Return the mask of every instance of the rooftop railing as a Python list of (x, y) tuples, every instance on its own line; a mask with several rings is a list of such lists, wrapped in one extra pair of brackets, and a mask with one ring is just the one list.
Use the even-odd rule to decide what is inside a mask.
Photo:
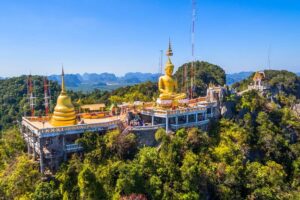
[(188, 108), (173, 110), (150, 110), (146, 109), (142, 110), (142, 114), (148, 114), (152, 115), (154, 114), (169, 115), (173, 115), (182, 114), (198, 111), (204, 111), (208, 108), (205, 107), (200, 106), (192, 108)]
[(40, 129), (40, 133), (46, 133), (59, 132), (77, 130), (75, 131), (82, 130), (87, 130), (95, 128), (104, 127), (108, 127), (112, 125), (116, 125), (118, 124), (120, 120), (112, 120), (112, 121), (96, 123), (88, 124), (79, 124), (71, 126), (60, 127), (56, 127)]
[(79, 124), (71, 126), (54, 127), (46, 128), (39, 128), (31, 123), (31, 121), (32, 117), (23, 117), (23, 123), (24, 123), (33, 128), (37, 130), (38, 130), (38, 132), (42, 134), (45, 133), (61, 132), (66, 131), (70, 131), (75, 130), (73, 131), (83, 130), (81, 131), (92, 129), (101, 127), (105, 127), (106, 128), (111, 126), (116, 125), (120, 122), (120, 119), (115, 119), (110, 121), (104, 122), (95, 123), (85, 124)]
[(210, 123), (209, 122), (209, 120), (202, 120), (204, 121), (193, 122), (181, 124), (175, 125), (177, 124), (171, 124), (170, 127), (175, 130), (179, 129), (180, 128), (189, 127), (198, 126), (206, 124)]

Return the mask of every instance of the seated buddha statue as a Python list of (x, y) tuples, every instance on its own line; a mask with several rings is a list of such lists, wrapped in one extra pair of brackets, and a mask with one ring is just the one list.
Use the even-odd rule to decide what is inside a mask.
[(159, 96), (160, 100), (179, 100), (187, 98), (185, 93), (178, 93), (176, 92), (177, 88), (177, 82), (172, 76), (174, 68), (174, 66), (171, 61), (170, 56), (172, 56), (173, 55), (170, 43), (169, 44), (169, 48), (166, 54), (168, 56), (168, 60), (165, 66), (165, 75), (160, 77), (159, 79), (159, 83), (158, 83), (160, 95)]

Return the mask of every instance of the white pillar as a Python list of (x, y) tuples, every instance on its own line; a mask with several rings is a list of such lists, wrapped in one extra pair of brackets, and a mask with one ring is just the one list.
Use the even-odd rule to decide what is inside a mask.
[(65, 142), (65, 135), (63, 135), (63, 142), (62, 140), (63, 144), (63, 156), (65, 162), (67, 159), (66, 155)]
[(166, 117), (166, 133), (170, 132), (169, 131), (169, 124), (168, 117)]
[(36, 138), (33, 138), (33, 155), (35, 161), (36, 159)]
[(186, 123), (189, 123), (189, 118), (188, 120), (189, 116), (190, 115), (186, 115)]
[(175, 119), (176, 121), (176, 125), (178, 125), (178, 117), (177, 115)]
[(152, 114), (152, 120), (151, 118), (152, 122), (152, 127), (154, 124), (154, 116)]
[(195, 113), (195, 121), (197, 124), (198, 120), (198, 113)]
[(43, 158), (44, 160), (43, 155), (43, 151), (41, 138), (39, 138), (39, 142), (40, 156), (40, 172), (43, 173), (44, 173), (44, 165)]

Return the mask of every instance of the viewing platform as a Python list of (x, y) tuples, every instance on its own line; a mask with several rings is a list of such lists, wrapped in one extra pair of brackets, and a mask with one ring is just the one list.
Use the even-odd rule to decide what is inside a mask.
[(119, 116), (108, 116), (103, 118), (91, 119), (80, 119), (76, 125), (64, 126), (53, 126), (50, 122), (50, 117), (22, 117), (21, 130), (23, 137), (27, 144), (28, 154), (33, 155), (34, 159), (39, 160), (40, 164), (40, 168), (41, 172), (45, 172), (45, 167), (51, 171), (57, 170), (60, 163), (64, 160), (66, 160), (69, 154), (74, 153), (81, 152), (84, 148), (75, 142), (77, 139), (81, 138), (84, 132), (94, 132), (103, 133), (109, 130), (116, 129), (120, 125), (121, 121)]
[(52, 126), (46, 118), (40, 117), (23, 117), (22, 120), (22, 126), (23, 126), (29, 129), (33, 132), (38, 136), (42, 138), (47, 137), (52, 137), (62, 134), (60, 133), (67, 134), (75, 134), (82, 133), (86, 131), (99, 131), (108, 130), (112, 129), (117, 128), (118, 123), (120, 123), (120, 118), (117, 116), (111, 116), (113, 117), (109, 117), (94, 119), (84, 119), (79, 123), (75, 125), (69, 126), (64, 126), (56, 127)]

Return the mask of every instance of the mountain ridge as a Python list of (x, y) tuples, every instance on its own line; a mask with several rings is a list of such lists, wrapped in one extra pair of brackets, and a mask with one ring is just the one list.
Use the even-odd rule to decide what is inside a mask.
[[(115, 74), (106, 72), (104, 73), (99, 73), (101, 74), (95, 73), (73, 74), (65, 74), (65, 78), (66, 84), (70, 87), (78, 87), (83, 84), (88, 85), (119, 85), (134, 84), (141, 83), (147, 81), (157, 81), (159, 77), (162, 74), (154, 73), (130, 72), (127, 73), (123, 76), (116, 76)], [(56, 81), (57, 81), (60, 85), (61, 81), (60, 75), (56, 75), (55, 74), (48, 76), (49, 80)]]

